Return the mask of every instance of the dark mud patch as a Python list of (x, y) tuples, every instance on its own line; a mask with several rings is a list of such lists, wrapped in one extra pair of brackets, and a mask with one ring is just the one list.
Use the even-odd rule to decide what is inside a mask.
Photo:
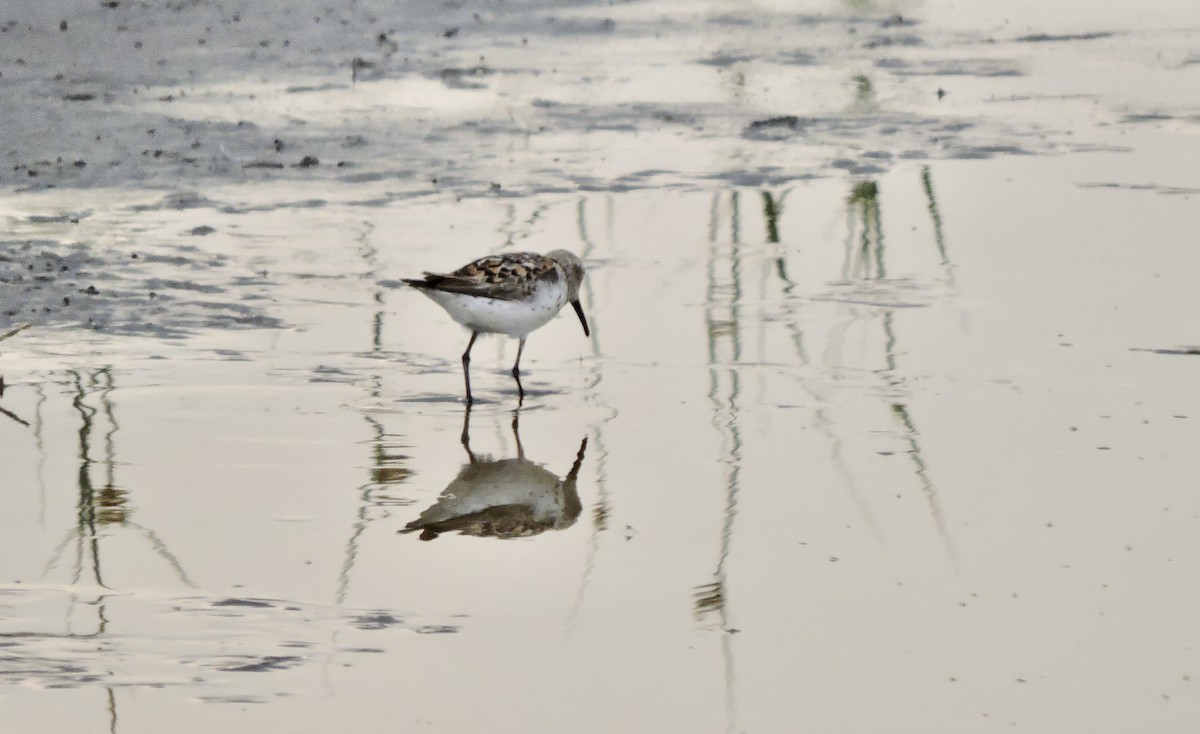
[(696, 63), (714, 67), (725, 68), (740, 64), (748, 63), (756, 59), (755, 55), (748, 53), (735, 54), (733, 53), (718, 53), (706, 58), (698, 60)]
[(259, 599), (229, 598), (211, 603), (213, 607), (232, 607), (255, 608), (273, 608), (275, 605), (268, 601)]
[(1192, 187), (1173, 186), (1160, 184), (1148, 184), (1116, 182), (1082, 182), (1075, 185), (1081, 188), (1098, 188), (1133, 191), (1143, 191), (1167, 195), (1181, 195), (1186, 196), (1200, 194), (1200, 188)]
[(898, 76), (909, 77), (938, 76), (943, 77), (975, 77), (986, 78), (1023, 76), (1024, 72), (1015, 61), (973, 58), (911, 60), (890, 57), (876, 60), (873, 65)]
[(239, 268), (227, 258), (184, 247), (149, 253), (46, 239), (0, 241), (0, 330), (25, 322), (37, 326), (65, 326), (112, 334), (177, 339), (208, 328), (280, 328), (284, 322), (263, 310), (269, 294), (261, 281), (236, 280)]
[[(61, 690), (89, 686), (203, 686), (215, 699), (233, 695), (275, 695), (284, 683), (263, 682), (266, 688), (222, 690), (224, 678), (212, 674), (247, 673), (273, 674), (299, 669), (350, 649), (329, 640), (340, 635), (355, 634), (358, 649), (385, 653), (397, 634), (457, 633), (460, 626), (435, 620), (412, 621), (396, 611), (351, 609), (283, 600), (247, 598), (206, 599), (197, 597), (160, 599), (125, 594), (98, 598), (64, 589), (10, 588), (1, 590), (7, 617), (0, 629), (0, 688), (26, 686)], [(47, 608), (79, 604), (93, 610), (94, 620), (78, 615), (69, 626), (41, 613)], [(135, 631), (144, 626), (155, 631), (144, 637)], [(230, 640), (237, 640), (237, 654), (229, 653)], [(123, 630), (120, 634), (105, 631), (109, 626)]]
[[(725, 69), (741, 65), (753, 64), (763, 61), (763, 57), (757, 53), (748, 51), (741, 53), (734, 53), (718, 52), (706, 57), (698, 59), (695, 63), (716, 68)], [(770, 57), (771, 62), (789, 66), (811, 66), (820, 64), (820, 56), (815, 52), (797, 50), (783, 53)]]
[(1055, 34), (1039, 33), (1026, 35), (1015, 38), (1014, 41), (1024, 43), (1068, 42), (1077, 41), (1088, 41), (1114, 37), (1114, 32), (1085, 32), (1087, 33), (1063, 34)]
[(1037, 154), (1039, 142), (1019, 135), (1003, 136), (994, 129), (980, 127), (968, 121), (892, 113), (878, 112), (873, 114), (812, 117), (796, 115), (780, 115), (752, 121), (743, 128), (742, 137), (747, 140), (771, 143), (822, 143), (831, 151), (836, 147), (862, 150), (858, 158), (832, 157), (824, 164), (831, 169), (845, 171), (854, 175), (874, 175), (888, 170), (896, 159), (984, 159), (1002, 156)]
[(166, 194), (156, 202), (145, 204), (134, 205), (129, 209), (134, 212), (165, 211), (179, 211), (200, 208), (219, 208), (222, 204), (194, 191), (182, 191)]
[(33, 224), (76, 224), (92, 215), (92, 211), (88, 210), (89, 211), (71, 212), (61, 214), (49, 215), (45, 215), (33, 214), (26, 217), (27, 222)]
[(783, 186), (791, 183), (821, 178), (823, 174), (809, 173), (797, 173), (774, 166), (768, 166), (755, 169), (734, 170), (715, 173), (710, 176), (711, 180), (727, 186), (757, 188)]
[[(0, 179), (19, 190), (113, 186), (174, 186), (204, 190), (212, 182), (253, 184), (312, 179), (350, 184), (395, 181), (394, 191), (361, 199), (367, 207), (436, 189), (468, 197), (661, 186), (662, 181), (622, 169), (596, 176), (597, 149), (577, 141), (605, 134), (604, 149), (648, 146), (643, 135), (669, 126), (680, 128), (669, 150), (653, 149), (639, 167), (668, 169), (711, 157), (711, 146), (743, 139), (789, 139), (798, 136), (831, 158), (846, 156), (845, 145), (862, 134), (878, 136), (874, 148), (902, 136), (904, 149), (940, 158), (945, 129), (923, 135), (929, 116), (890, 109), (890, 123), (859, 122), (841, 126), (816, 121), (783, 128), (754, 127), (754, 109), (712, 101), (710, 91), (749, 78), (826, 66), (868, 68), (877, 87), (896, 79), (930, 77), (1018, 78), (1024, 72), (1016, 61), (991, 59), (992, 39), (978, 35), (952, 39), (956, 47), (979, 50), (953, 59), (934, 58), (949, 40), (921, 18), (873, 13), (857, 4), (848, 15), (744, 12), (711, 16), (670, 7), (652, 13), (585, 0), (551, 8), (540, 2), (505, 3), (504, 12), (399, 1), (402, 28), (364, 7), (331, 8), (312, 0), (234, 11), (222, 3), (175, 3), (144, 8), (127, 2), (71, 20), (71, 31), (46, 37), (35, 30), (50, 18), (32, 5), (4, 36), (12, 57), (25, 63), (0, 77), (12, 109), (26, 110), (0, 129), (0, 150), (9, 151)], [(1072, 132), (1043, 124), (1018, 125), (1001, 117), (976, 122), (974, 133), (952, 142), (959, 148), (1059, 152)], [(97, 57), (84, 78), (54, 79), (59, 59), (70, 55), (81, 31), (126, 51)], [(697, 83), (714, 88), (696, 95), (658, 88), (653, 70), (673, 65), (713, 75)], [(218, 207), (195, 193), (145, 206), (144, 210)], [(1092, 40), (1114, 33), (1031, 34), (1014, 39), (1023, 43)], [(710, 171), (679, 170), (674, 184), (709, 185)], [(583, 102), (578, 91), (590, 86), (617, 91), (602, 102)], [(426, 93), (431, 81), (464, 104), (460, 109)], [(525, 150), (523, 165), (512, 166), (513, 143)], [(504, 173), (503, 192), (489, 190), (499, 171)], [(807, 119), (814, 109), (780, 110)], [(642, 100), (675, 98), (679, 101), (647, 105)]]
[(248, 658), (249, 662), (234, 662), (217, 666), (218, 670), (225, 672), (268, 672), (292, 668), (302, 663), (303, 659), (298, 656), (267, 656), (260, 658)]
[(1127, 124), (1149, 123), (1180, 122), (1192, 125), (1200, 125), (1200, 114), (1186, 113), (1181, 114), (1158, 111), (1144, 112), (1127, 113), (1121, 117), (1120, 122)]
[(794, 115), (781, 115), (752, 121), (746, 126), (743, 136), (752, 139), (776, 139), (780, 136), (802, 129), (813, 121)]
[(1183, 347), (1165, 348), (1130, 348), (1130, 351), (1141, 352), (1163, 355), (1180, 356), (1200, 356), (1200, 346), (1181, 346)]
[(973, 159), (987, 159), (1001, 156), (1032, 155), (1033, 151), (1014, 145), (976, 145), (956, 146), (952, 145), (945, 148), (945, 155), (949, 158), (964, 160)]
[(23, 654), (24, 645), (20, 642), (10, 641), (7, 649), (0, 653), (0, 685), (20, 685), (32, 680), (44, 680), (47, 688), (63, 688), (76, 687), (101, 680), (101, 674), (91, 672), (86, 668), (67, 658)]
[(483, 80), (495, 73), (491, 68), (481, 65), (467, 68), (443, 68), (437, 73), (437, 78), (448, 87), (454, 89), (482, 89), (487, 87)]
[(351, 623), (358, 629), (371, 630), (379, 630), (404, 624), (403, 619), (391, 614), (383, 612), (368, 614), (358, 616), (351, 619)]
[[(433, 394), (403, 396), (393, 399), (396, 403), (419, 404), (461, 404), (465, 402), (464, 397), (460, 395), (454, 395), (447, 393)], [(474, 402), (476, 405), (490, 402), (494, 402), (481, 397), (475, 396)]]
[(895, 35), (877, 35), (870, 38), (862, 44), (864, 48), (872, 50), (881, 48), (896, 47), (914, 47), (923, 46), (925, 43), (924, 39), (919, 36), (910, 34), (899, 34)]

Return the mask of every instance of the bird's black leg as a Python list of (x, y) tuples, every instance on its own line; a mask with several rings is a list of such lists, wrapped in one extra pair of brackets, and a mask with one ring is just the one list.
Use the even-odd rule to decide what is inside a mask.
[(525, 337), (520, 337), (517, 355), (512, 371), (512, 375), (516, 381), (518, 390), (518, 407), (523, 403), (524, 393), (520, 378), (519, 364), (525, 342)]
[(464, 413), (464, 420), (463, 427), (460, 439), (462, 445), (468, 455), (470, 464), (477, 464), (477, 459), (469, 446), (470, 438), (469, 434), (470, 426), (471, 404), (467, 403)]
[(525, 459), (523, 447), (519, 433), (519, 410), (514, 410), (512, 423), (511, 425), (515, 440), (518, 454), (518, 459)]
[(470, 353), (474, 343), (478, 335), (478, 332), (472, 331), (471, 337), (465, 352), (463, 353), (462, 358), (466, 391), (466, 402), (469, 407), (473, 403), (473, 399), (471, 391), (469, 373)]

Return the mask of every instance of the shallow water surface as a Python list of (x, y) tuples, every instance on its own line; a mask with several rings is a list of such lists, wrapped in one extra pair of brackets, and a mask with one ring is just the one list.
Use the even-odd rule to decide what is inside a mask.
[[(584, 301), (596, 330), (590, 341), (564, 316), (531, 337), (525, 365), (528, 398), (519, 413), (507, 368), (515, 349), (501, 340), (482, 341), (473, 365), (480, 406), (464, 412), (458, 356), (466, 335), (417, 293), (374, 285), (373, 272), (404, 272), (470, 257), (472, 237), (425, 256), (368, 237), (317, 279), (272, 270), (270, 311), (287, 314), (288, 328), (213, 332), (190, 340), (141, 342), (109, 355), (99, 334), (69, 345), (52, 326), (28, 331), (5, 353), (6, 537), (5, 644), (7, 681), (43, 691), (5, 698), (85, 729), (125, 710), (135, 723), (173, 716), (172, 700), (216, 703), (273, 722), (356, 721), (369, 728), (401, 720), (472, 731), (481, 710), (506, 709), (515, 729), (665, 727), (773, 729), (783, 721), (842, 722), (848, 702), (870, 700), (871, 721), (957, 721), (983, 715), (1038, 722), (1050, 704), (1085, 712), (1099, 689), (1189, 711), (1188, 606), (1176, 604), (1197, 561), (1190, 449), (1197, 437), (1193, 357), (1153, 350), (1187, 343), (1186, 327), (1161, 317), (1193, 295), (1177, 256), (1130, 251), (1110, 197), (1136, 196), (1167, 219), (1196, 213), (1182, 198), (1044, 181), (1045, 163), (1019, 162), (1007, 171), (1027, 187), (995, 180), (992, 214), (962, 215), (971, 166), (903, 167), (868, 184), (831, 181), (770, 190), (546, 197), (517, 210), (500, 201), (425, 203), (389, 217), (449, 221), (482, 237), (539, 212), (524, 241), (534, 250), (566, 242), (594, 263)], [(1069, 228), (1092, 249), (1089, 279), (1051, 277), (1074, 266), (1045, 220), (1008, 217), (1044, 196), (1099, 215)], [(431, 513), (466, 519), (427, 534), (401, 532)], [(304, 227), (284, 245), (302, 259), (323, 233)], [(448, 679), (483, 706), (464, 707), (444, 690)], [(235, 715), (205, 708), (196, 730)], [(498, 504), (523, 506), (519, 516), (476, 512)], [(1145, 671), (1138, 693), (1128, 693), (1130, 668)], [(44, 709), (66, 695), (92, 704)], [(1157, 286), (1131, 294), (1131, 280)]]
[[(840, 3), (796, 17), (734, 6), (575, 5), (549, 21), (530, 3), (521, 16), (436, 14), (388, 35), (426, 51), (401, 64), (364, 13), (341, 18), (377, 49), (355, 68), (269, 44), (253, 55), (213, 32), (211, 57), (258, 70), (275, 58), (289, 74), (229, 81), (203, 63), (186, 97), (134, 103), (118, 84), (105, 114), (192, 128), (161, 155), (2, 191), (1, 330), (33, 324), (0, 344), (0, 708), (26, 731), (320, 731), (991, 731), (1188, 731), (1200, 715), (1195, 459), (1200, 440), (1195, 272), (1200, 271), (1195, 86), (1200, 67), (1185, 51), (1197, 28), (1149, 30), (1107, 8), (1108, 30), (1022, 10), (1040, 26), (980, 17), (973, 26), (947, 10)], [(511, 341), (486, 337), (472, 351), (473, 410), (463, 405), (460, 361), (468, 334), (397, 278), (456, 267), (483, 253), (560, 248), (581, 253), (590, 338), (568, 311), (531, 336), (521, 363), (526, 399), (518, 410)], [(299, 138), (323, 160), (318, 166), (272, 168)], [(395, 122), (397, 136), (427, 134), (409, 160), (380, 131)], [(562, 64), (561, 77), (517, 55), (530, 43)], [(350, 36), (308, 29), (330, 55)], [(1086, 87), (1096, 65), (1109, 67), (1112, 87)], [(179, 31), (183, 10), (157, 9), (157, 21)], [(162, 74), (206, 58), (178, 52)], [(768, 93), (783, 82), (811, 97)], [(247, 10), (238, 23), (279, 21)], [(695, 84), (670, 86), (672, 68)]]

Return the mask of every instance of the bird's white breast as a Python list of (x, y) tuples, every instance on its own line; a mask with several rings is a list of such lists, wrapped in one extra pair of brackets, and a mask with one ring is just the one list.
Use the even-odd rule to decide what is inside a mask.
[(555, 283), (540, 282), (528, 298), (523, 300), (507, 300), (488, 298), (435, 290), (422, 290), (426, 295), (442, 306), (455, 321), (476, 332), (505, 334), (520, 339), (550, 321), (567, 302), (567, 291), (561, 279)]

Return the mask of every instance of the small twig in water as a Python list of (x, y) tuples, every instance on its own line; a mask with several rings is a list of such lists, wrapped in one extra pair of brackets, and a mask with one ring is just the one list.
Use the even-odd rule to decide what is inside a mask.
[(16, 327), (0, 336), (0, 342), (15, 335), (26, 329), (30, 328), (31, 324), (27, 323)]
[[(4, 334), (0, 336), (0, 342), (17, 334), (31, 326), (31, 324), (27, 323), (16, 327)], [(7, 411), (3, 411), (3, 413), (27, 426), (30, 425), (29, 424)], [(0, 375), (0, 396), (3, 395), (5, 387), (3, 377)]]
[(19, 423), (24, 426), (29, 427), (31, 423), (29, 423), (15, 414), (3, 408), (0, 408), (0, 415), (3, 415)]

